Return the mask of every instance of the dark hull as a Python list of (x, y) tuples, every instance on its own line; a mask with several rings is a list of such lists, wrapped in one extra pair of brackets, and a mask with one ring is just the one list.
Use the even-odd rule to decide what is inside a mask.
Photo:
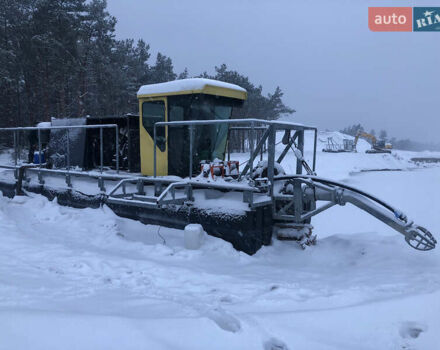
[[(76, 208), (98, 208), (104, 204), (108, 205), (118, 216), (138, 220), (145, 224), (150, 224), (173, 228), (182, 229), (188, 224), (193, 223), (201, 224), (206, 232), (211, 235), (229, 242), (238, 250), (250, 254), (257, 252), (262, 246), (271, 243), (273, 221), (272, 216), (272, 209), (269, 205), (250, 210), (242, 214), (228, 214), (209, 211), (186, 205), (170, 205), (159, 208), (144, 208), (122, 204), (106, 204), (106, 195), (87, 195), (74, 190), (60, 189), (51, 189), (45, 186), (33, 185), (27, 185), (22, 188), (29, 192), (40, 194), (51, 200), (57, 199), (59, 204)], [(11, 198), (15, 196), (15, 183), (0, 182), (0, 189), (4, 195)]]

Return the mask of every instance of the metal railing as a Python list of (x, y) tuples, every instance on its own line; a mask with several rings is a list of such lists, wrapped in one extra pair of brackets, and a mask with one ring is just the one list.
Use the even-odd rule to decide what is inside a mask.
[[(300, 124), (291, 123), (287, 122), (271, 121), (256, 119), (230, 119), (226, 120), (204, 120), (182, 121), (158, 122), (154, 124), (154, 147), (153, 154), (154, 170), (154, 177), (157, 177), (157, 127), (171, 127), (186, 126), (189, 130), (189, 178), (191, 179), (193, 175), (193, 151), (194, 135), (193, 137), (194, 128), (198, 126), (215, 125), (248, 125), (247, 130), (250, 130), (250, 157), (245, 168), (240, 174), (240, 179), (248, 171), (253, 174), (253, 163), (267, 139), (268, 143), (267, 147), (268, 151), (268, 178), (271, 183), (273, 182), (275, 157), (275, 137), (276, 131), (283, 130), (296, 130), (294, 138), (298, 138), (298, 149), (304, 154), (304, 131), (309, 130), (314, 131), (313, 164), (313, 171), (315, 171), (316, 163), (317, 128)], [(263, 128), (267, 129), (257, 144), (255, 150), (255, 130)], [(302, 171), (303, 164), (298, 158), (297, 163), (297, 172), (299, 175)], [(289, 143), (286, 147), (283, 157), (279, 158), (281, 161), (291, 144)]]
[[(31, 127), (22, 127), (4, 128), (0, 128), (0, 132), (9, 131), (14, 131), (14, 142), (15, 162), (15, 166), (17, 166), (18, 160), (17, 158), (18, 152), (17, 132), (22, 131), (37, 131), (38, 143), (39, 161), (41, 156), (42, 151), (41, 144), (41, 130), (66, 130), (67, 141), (66, 144), (67, 151), (66, 153), (67, 169), (71, 168), (70, 167), (70, 144), (69, 129), (99, 129), (100, 135), (100, 172), (103, 173), (103, 129), (110, 128), (115, 128), (116, 160), (116, 170), (119, 174), (119, 129), (117, 124), (103, 124), (101, 125), (84, 125), (62, 126), (53, 126)], [(41, 161), (38, 162), (41, 168)]]
[[(115, 154), (116, 170), (117, 174), (119, 174), (119, 128), (117, 124), (102, 124), (100, 125), (82, 125), (60, 126), (23, 127), (0, 128), (0, 132), (13, 132), (14, 146), (14, 166), (0, 165), (0, 168), (15, 168), (15, 177), (17, 177), (17, 170), (22, 166), (18, 164), (20, 149), (20, 145), (19, 140), (20, 132), (31, 131), (37, 131), (38, 147), (38, 169), (36, 169), (40, 183), (44, 183), (42, 179), (43, 173), (49, 173), (64, 174), (66, 177), (66, 182), (70, 188), (71, 184), (70, 175), (78, 176), (78, 172), (71, 172), (71, 165), (70, 134), (69, 130), (76, 129), (99, 129), (99, 141), (100, 147), (99, 151), (100, 155), (100, 173), (103, 174), (104, 162), (104, 158), (103, 129), (115, 129), (115, 140), (116, 156)], [(66, 170), (60, 169), (47, 169), (43, 168), (42, 155), (43, 151), (42, 148), (41, 131), (44, 130), (66, 130)], [(104, 189), (102, 178), (99, 185), (101, 189)], [(90, 174), (86, 173), (85, 176), (91, 176)], [(31, 171), (31, 168), (26, 169)]]

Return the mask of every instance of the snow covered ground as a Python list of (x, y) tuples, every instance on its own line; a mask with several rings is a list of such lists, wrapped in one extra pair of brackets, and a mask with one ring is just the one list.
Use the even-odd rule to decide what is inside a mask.
[[(335, 207), (313, 219), (313, 224), (319, 240), (317, 245), (302, 252), (293, 242), (275, 242), (252, 256), (235, 251), (229, 243), (207, 236), (201, 250), (191, 252), (183, 248), (183, 231), (144, 225), (131, 220), (119, 218), (107, 208), (82, 210), (58, 206), (40, 196), (10, 198), (0, 197), (0, 349), (307, 349), (437, 349), (440, 329), (440, 248), (429, 252), (418, 252), (407, 246), (402, 236), (353, 206)], [(396, 151), (393, 155), (368, 155), (362, 152), (330, 154), (318, 152), (318, 175), (341, 180), (377, 195), (400, 208), (417, 223), (426, 226), (439, 239), (440, 167), (419, 168), (409, 161), (413, 153)], [(361, 172), (375, 169), (399, 169), (403, 171)]]

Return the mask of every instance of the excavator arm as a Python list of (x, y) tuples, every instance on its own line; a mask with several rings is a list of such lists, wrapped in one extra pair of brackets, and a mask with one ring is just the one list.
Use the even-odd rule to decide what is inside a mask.
[(356, 147), (359, 137), (362, 137), (371, 140), (372, 144), (375, 146), (377, 141), (375, 136), (371, 134), (361, 131), (360, 131), (356, 134), (355, 138), (354, 143)]

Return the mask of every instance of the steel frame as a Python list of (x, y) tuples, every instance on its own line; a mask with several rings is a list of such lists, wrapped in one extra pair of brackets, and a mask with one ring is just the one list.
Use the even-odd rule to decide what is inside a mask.
[(116, 173), (119, 174), (119, 128), (117, 124), (101, 124), (99, 125), (84, 125), (62, 126), (21, 127), (4, 128), (0, 128), (0, 132), (13, 132), (14, 142), (14, 167), (4, 165), (0, 165), (0, 168), (10, 168), (14, 169), (14, 175), (17, 180), (18, 175), (18, 171), (22, 166), (18, 164), (18, 155), (20, 151), (20, 144), (18, 141), (20, 131), (37, 131), (38, 143), (38, 150), (40, 157), (42, 152), (41, 135), (41, 130), (66, 130), (66, 170), (58, 169), (46, 169), (42, 168), (42, 162), (40, 161), (37, 168), (26, 167), (27, 172), (37, 171), (39, 182), (42, 186), (44, 184), (43, 173), (62, 174), (65, 176), (67, 186), (72, 188), (71, 179), (71, 175), (86, 177), (96, 177), (96, 175), (90, 175), (89, 173), (79, 172), (72, 172), (70, 169), (70, 143), (69, 130), (74, 129), (99, 129), (100, 147), (100, 170), (101, 176), (98, 177), (98, 184), (101, 191), (105, 192), (104, 182), (104, 178), (109, 178), (109, 176), (103, 174), (103, 129), (115, 129), (116, 159)]

